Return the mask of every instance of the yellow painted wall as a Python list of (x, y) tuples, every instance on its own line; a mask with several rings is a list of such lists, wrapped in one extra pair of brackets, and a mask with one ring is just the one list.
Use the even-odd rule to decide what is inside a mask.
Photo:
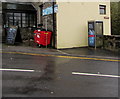
[[(62, 48), (66, 48), (81, 47), (88, 46), (88, 21), (93, 20), (99, 20), (104, 22), (104, 35), (109, 35), (111, 34), (110, 27), (110, 3), (108, 2), (100, 2), (102, 3), (96, 2), (57, 2), (58, 6), (57, 19), (57, 47), (58, 49)], [(100, 15), (99, 12), (99, 4), (103, 4), (106, 5), (107, 9), (107, 14), (105, 15)], [(104, 19), (105, 16), (109, 17), (109, 19)]]

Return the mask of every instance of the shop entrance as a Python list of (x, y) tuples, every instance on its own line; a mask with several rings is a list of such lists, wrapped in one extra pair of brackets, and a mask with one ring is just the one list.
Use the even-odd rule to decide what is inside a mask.
[[(30, 39), (33, 40), (33, 32), (32, 28), (36, 28), (37, 26), (37, 12), (35, 8), (30, 4), (25, 3), (25, 4), (8, 3), (4, 2), (3, 4), (2, 2), (2, 8), (3, 24), (3, 32), (2, 39), (3, 37), (2, 42), (4, 42), (5, 44), (8, 33), (7, 35), (7, 29), (11, 27), (17, 27), (18, 31), (18, 35), (15, 35), (18, 37), (16, 37), (17, 42), (21, 42), (25, 43), (26, 41), (28, 44)], [(22, 40), (19, 40), (20, 39)]]
[[(7, 28), (16, 27), (17, 27), (18, 31), (20, 32), (19, 35), (16, 35), (17, 41), (18, 42), (22, 41), (22, 44), (24, 44), (28, 46), (36, 46), (34, 40), (35, 35), (34, 31), (38, 28), (38, 24), (43, 24), (43, 29), (46, 31), (52, 32), (51, 36), (50, 47), (55, 48), (56, 48), (56, 37), (57, 39), (56, 32), (56, 11), (57, 5), (53, 2), (48, 2), (42, 3), (43, 4), (38, 6), (40, 7), (39, 11), (35, 5), (33, 7), (33, 3), (12, 3), (4, 2), (3, 4), (2, 2), (2, 6), (3, 26), (3, 33), (2, 42), (6, 43), (7, 35)], [(38, 22), (39, 16), (40, 14), (40, 22)], [(47, 15), (46, 13), (47, 11)], [(20, 39), (22, 40), (19, 40)]]

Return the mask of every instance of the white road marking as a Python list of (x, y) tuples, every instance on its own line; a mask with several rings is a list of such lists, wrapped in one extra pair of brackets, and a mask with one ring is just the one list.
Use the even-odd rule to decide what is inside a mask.
[(90, 76), (94, 76), (105, 77), (118, 78), (120, 78), (120, 76), (116, 75), (111, 75), (99, 74), (86, 73), (73, 72), (71, 73), (74, 75), (79, 75)]
[(0, 71), (11, 71), (24, 72), (34, 72), (36, 70), (31, 70), (19, 69), (0, 69)]

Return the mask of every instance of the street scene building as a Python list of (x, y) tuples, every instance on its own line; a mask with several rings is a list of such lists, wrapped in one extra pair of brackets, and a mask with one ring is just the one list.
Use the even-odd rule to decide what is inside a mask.
[[(77, 3), (71, 2), (68, 2), (64, 3), (58, 3), (57, 23), (57, 48), (67, 48), (78, 47), (82, 47), (89, 46), (88, 43), (88, 21), (102, 21), (103, 23), (103, 27), (101, 27), (101, 29), (103, 28), (103, 34), (101, 35), (111, 35), (111, 33), (110, 26), (111, 28), (110, 21), (110, 2), (91, 2), (81, 2)], [(105, 18), (106, 16), (107, 18), (107, 19)]]
[[(46, 97), (50, 98), (63, 97), (68, 98), (70, 97), (84, 99), (119, 99), (119, 83), (120, 73), (119, 69), (120, 59), (119, 49), (120, 49), (120, 35), (112, 35), (111, 26), (115, 26), (110, 22), (113, 17), (111, 11), (111, 2), (108, 0), (97, 2), (72, 2), (68, 0), (64, 2), (57, 0), (54, 3), (53, 0), (25, 0), (22, 3), (21, 0), (1, 0), (0, 5), (1, 10), (0, 13), (1, 19), (0, 21), (2, 41), (2, 48), (0, 49), (1, 57), (1, 66), (0, 71), (1, 75), (0, 80), (2, 89), (0, 95), (3, 99), (13, 98), (18, 99), (24, 98), (22, 99), (28, 98), (32, 99), (37, 98), (42, 99)], [(119, 20), (114, 19), (117, 23)], [(112, 6), (113, 8), (116, 6)]]
[[(53, 2), (45, 3), (38, 3), (34, 2), (36, 3), (21, 4), (9, 3), (3, 3), (3, 30), (11, 25), (17, 26), (17, 24), (20, 28), (20, 33), (22, 37), (22, 40), (27, 39), (29, 30), (28, 28), (33, 28), (37, 27), (37, 24), (43, 24), (43, 27), (53, 33), (51, 40), (51, 44), (54, 48), (61, 49), (65, 48), (84, 47), (89, 46), (88, 41), (88, 21), (101, 21), (103, 26), (101, 28), (102, 34), (100, 35), (111, 35), (111, 24), (110, 19), (111, 21), (110, 14), (110, 2), (57, 2), (53, 4)], [(3, 36), (5, 36), (5, 32), (4, 31)], [(101, 41), (98, 38), (99, 42)], [(24, 8), (26, 9), (21, 9)]]

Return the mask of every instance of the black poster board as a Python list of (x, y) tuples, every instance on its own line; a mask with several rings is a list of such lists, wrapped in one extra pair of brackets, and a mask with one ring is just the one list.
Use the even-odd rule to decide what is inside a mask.
[(11, 27), (6, 29), (7, 31), (7, 41), (6, 39), (7, 44), (14, 44), (15, 43), (15, 39), (17, 34), (17, 27)]

